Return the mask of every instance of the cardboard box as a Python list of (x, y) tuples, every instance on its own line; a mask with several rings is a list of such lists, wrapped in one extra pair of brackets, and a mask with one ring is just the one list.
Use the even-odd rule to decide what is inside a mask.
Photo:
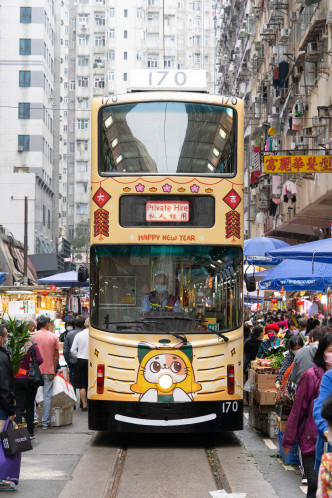
[(264, 390), (256, 389), (254, 392), (254, 396), (260, 405), (275, 405), (276, 399), (276, 391)]
[(269, 374), (257, 373), (256, 371), (255, 376), (255, 383), (257, 387), (257, 389), (265, 390), (274, 389), (277, 375), (275, 374)]
[(287, 424), (287, 420), (281, 420), (281, 419), (277, 414), (276, 416), (276, 422), (278, 427), (281, 432), (284, 432)]
[[(55, 375), (54, 378), (52, 394), (51, 405), (53, 407), (65, 407), (76, 404), (77, 401), (76, 394), (72, 385), (63, 377), (59, 375)], [(37, 404), (43, 404), (43, 387), (39, 387), (37, 392), (36, 399)]]
[[(72, 424), (73, 420), (73, 410), (74, 412), (73, 406), (69, 406), (65, 407), (55, 407), (51, 408), (51, 427), (57, 427)], [(37, 409), (38, 423), (38, 427), (42, 426), (42, 413), (43, 407), (38, 405)]]

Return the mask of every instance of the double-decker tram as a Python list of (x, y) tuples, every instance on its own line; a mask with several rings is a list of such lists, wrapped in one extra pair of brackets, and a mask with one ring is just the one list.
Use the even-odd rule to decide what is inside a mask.
[(172, 85), (166, 80), (171, 78), (180, 89), (190, 87), (189, 75), (162, 71), (148, 73), (146, 87), (151, 86), (155, 77), (159, 77), (159, 91), (137, 91), (94, 100), (92, 106), (92, 174), (90, 276), (90, 318), (88, 416), (90, 429), (123, 432), (207, 432), (242, 429), (243, 420), (243, 332), (242, 328), (243, 308), (243, 102), (237, 98), (192, 91), (163, 91), (163, 84)]

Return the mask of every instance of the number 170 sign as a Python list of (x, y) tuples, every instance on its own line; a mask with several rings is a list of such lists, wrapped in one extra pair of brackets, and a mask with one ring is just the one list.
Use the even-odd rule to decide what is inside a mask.
[(190, 90), (195, 91), (203, 91), (207, 89), (206, 74), (205, 70), (146, 70), (132, 70), (130, 77), (130, 90), (182, 90), (186, 91)]

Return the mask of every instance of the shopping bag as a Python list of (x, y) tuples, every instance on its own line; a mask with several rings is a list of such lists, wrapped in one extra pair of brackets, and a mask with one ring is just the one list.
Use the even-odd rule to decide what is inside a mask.
[[(20, 470), (21, 464), (21, 453), (10, 456), (5, 456), (3, 449), (3, 445), (0, 443), (0, 479), (14, 482), (17, 485), (19, 481)], [(6, 431), (8, 427), (9, 419), (8, 419), (4, 427), (3, 431)]]
[(35, 346), (33, 345), (31, 349), (31, 355), (29, 363), (29, 368), (28, 381), (30, 385), (36, 388), (37, 388), (44, 385), (44, 380), (40, 371), (35, 355)]
[(27, 427), (18, 428), (14, 429), (12, 425), (7, 423), (4, 429), (0, 434), (0, 438), (2, 446), (3, 451), (5, 456), (10, 456), (27, 451), (32, 450), (32, 445), (29, 433)]

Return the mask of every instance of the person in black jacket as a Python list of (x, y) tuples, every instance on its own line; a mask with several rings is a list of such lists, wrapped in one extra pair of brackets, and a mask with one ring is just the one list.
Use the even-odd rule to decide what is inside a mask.
[[(5, 348), (7, 341), (8, 333), (6, 327), (2, 324), (0, 324), (0, 432), (2, 431), (8, 418), (12, 421), (16, 418), (14, 402), (15, 400), (13, 393), (14, 389), (14, 380), (13, 371), (8, 351)], [(7, 481), (0, 480), (0, 491), (9, 491), (14, 490)]]
[(76, 334), (83, 331), (85, 327), (84, 328), (85, 318), (82, 316), (77, 316), (75, 320), (75, 328), (67, 333), (64, 342), (63, 351), (63, 355), (66, 361), (69, 371), (69, 379), (75, 390), (75, 372), (77, 361), (77, 359), (72, 356), (70, 352), (74, 339)]
[(245, 373), (251, 361), (255, 360), (259, 349), (262, 342), (264, 338), (264, 332), (263, 328), (258, 325), (253, 328), (253, 329), (249, 338), (245, 341), (244, 348), (244, 358), (243, 367)]

